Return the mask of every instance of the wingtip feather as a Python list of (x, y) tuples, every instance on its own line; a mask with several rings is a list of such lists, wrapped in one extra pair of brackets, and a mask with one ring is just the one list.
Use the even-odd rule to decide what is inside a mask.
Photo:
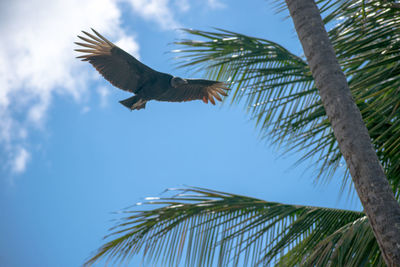
[(84, 41), (95, 45), (99, 45), (99, 43), (95, 41), (82, 36), (77, 35), (79, 36), (77, 37)]
[(99, 33), (92, 28), (90, 29), (100, 38), (109, 45), (112, 46), (114, 46), (114, 44), (112, 43), (107, 39)]
[(213, 97), (214, 96), (210, 96), (210, 94), (208, 97), (210, 102), (214, 105), (215, 105), (215, 101)]
[(74, 44), (81, 46), (90, 48), (97, 49), (98, 46), (90, 44), (78, 42), (74, 42)]
[(219, 101), (222, 101), (222, 99), (217, 93), (214, 97)]
[(91, 38), (95, 40), (100, 43), (103, 43), (103, 41), (97, 37), (85, 31), (81, 31)]

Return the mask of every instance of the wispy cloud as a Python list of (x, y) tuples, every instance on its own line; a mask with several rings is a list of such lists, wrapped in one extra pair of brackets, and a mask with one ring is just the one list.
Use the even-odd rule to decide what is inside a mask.
[[(73, 50), (77, 34), (83, 29), (88, 31), (91, 26), (114, 41), (118, 45), (139, 58), (139, 47), (135, 36), (128, 36), (121, 25), (121, 3), (127, 3), (135, 14), (148, 21), (154, 22), (163, 30), (170, 30), (183, 27), (175, 18), (176, 12), (189, 12), (191, 2), (187, 0), (78, 0), (33, 0), (29, 1), (15, 0), (6, 4), (0, 1), (0, 35), (2, 39), (0, 47), (0, 149), (2, 153), (7, 155), (3, 165), (8, 166), (11, 173), (23, 173), (32, 154), (29, 150), (29, 135), (32, 130), (45, 129), (46, 115), (52, 103), (53, 96), (57, 94), (71, 97), (78, 102), (84, 102), (84, 96), (90, 92), (87, 87), (94, 76), (93, 69), (75, 59), (76, 54)], [(104, 107), (107, 103), (108, 90), (99, 86), (97, 92), (100, 96), (100, 105)], [(207, 0), (207, 8), (220, 8), (224, 6), (217, 0)], [(91, 109), (86, 103), (82, 103), (82, 113), (87, 113)]]
[(104, 86), (101, 86), (97, 88), (97, 92), (100, 98), (100, 107), (106, 107), (108, 104), (108, 97), (110, 93), (109, 89), (108, 88)]
[(221, 9), (226, 7), (226, 5), (222, 2), (219, 0), (207, 0), (207, 4), (210, 8), (215, 9)]
[(121, 13), (115, 0), (91, 0), (85, 1), (75, 0), (65, 1), (61, 0), (45, 1), (40, 0), (24, 1), (20, 0), (1, 5), (0, 14), (0, 34), (2, 38), (0, 45), (0, 148), (7, 156), (4, 165), (9, 166), (12, 173), (21, 173), (26, 169), (30, 154), (27, 140), (32, 129), (43, 128), (47, 112), (52, 102), (52, 98), (55, 93), (69, 96), (79, 102), (87, 91), (86, 85), (92, 76), (88, 74), (89, 67), (75, 59), (76, 55), (73, 51), (73, 41), (76, 41), (76, 35), (80, 30), (94, 27), (106, 35), (120, 41), (126, 49), (137, 55), (139, 47), (133, 38), (127, 36), (121, 26), (120, 19)]
[(133, 55), (137, 58), (140, 59), (139, 50), (139, 46), (132, 36), (129, 36), (123, 35), (118, 38), (120, 39), (113, 43), (122, 48), (127, 52)]
[(167, 0), (124, 0), (130, 4), (134, 12), (145, 19), (150, 21), (154, 21), (163, 29), (174, 29), (181, 28), (181, 25), (175, 19), (173, 10), (171, 10), (171, 2)]
[(174, 4), (180, 12), (188, 12), (190, 8), (190, 5), (188, 0), (175, 0)]
[(27, 150), (23, 148), (19, 148), (16, 152), (17, 152), (12, 163), (12, 171), (15, 173), (21, 173), (25, 171), (27, 164), (27, 163), (30, 158), (30, 154)]

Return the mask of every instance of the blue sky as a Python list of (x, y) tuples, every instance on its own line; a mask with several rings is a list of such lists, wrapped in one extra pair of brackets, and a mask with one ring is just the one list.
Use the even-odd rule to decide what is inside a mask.
[[(60, 1), (18, 1), (8, 3), (0, 2), (0, 32), (4, 39), (0, 44), (0, 166), (0, 208), (3, 214), (0, 223), (0, 266), (21, 267), (79, 266), (102, 242), (102, 238), (118, 216), (110, 213), (140, 201), (145, 197), (157, 195), (166, 188), (184, 185), (191, 185), (256, 197), (270, 201), (361, 210), (358, 201), (339, 200), (340, 173), (329, 184), (315, 186), (313, 169), (307, 162), (293, 169), (293, 165), (301, 155), (281, 156), (282, 150), (273, 149), (259, 138), (259, 132), (246, 114), (244, 106), (206, 105), (201, 102), (177, 103), (149, 102), (145, 110), (130, 112), (117, 102), (131, 95), (110, 86), (88, 63), (76, 61), (73, 42), (80, 31), (94, 28), (121, 47), (137, 56), (146, 64), (157, 70), (184, 77), (203, 75), (175, 68), (177, 62), (169, 51), (176, 48), (171, 42), (187, 37), (177, 29), (181, 27), (208, 30), (216, 27), (276, 41), (300, 56), (302, 51), (291, 22), (285, 13), (275, 14), (271, 1), (183, 0), (142, 0)], [(132, 266), (137, 266), (140, 256), (133, 259)]]

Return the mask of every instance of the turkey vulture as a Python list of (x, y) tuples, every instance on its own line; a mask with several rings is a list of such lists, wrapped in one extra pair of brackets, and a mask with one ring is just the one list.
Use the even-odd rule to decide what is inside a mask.
[(186, 79), (173, 76), (169, 74), (156, 71), (137, 60), (137, 59), (114, 44), (92, 29), (94, 35), (84, 31), (85, 36), (77, 36), (86, 43), (76, 42), (74, 43), (85, 48), (83, 49), (75, 49), (75, 51), (86, 53), (78, 57), (85, 61), (89, 61), (105, 79), (115, 86), (121, 89), (135, 94), (135, 95), (119, 102), (123, 105), (132, 110), (137, 110), (144, 109), (147, 102), (151, 100), (178, 102), (196, 100), (202, 100), (206, 103), (210, 102), (215, 105), (214, 98), (220, 101), (222, 100), (220, 95), (227, 96), (226, 92), (228, 89), (223, 82), (201, 79)]

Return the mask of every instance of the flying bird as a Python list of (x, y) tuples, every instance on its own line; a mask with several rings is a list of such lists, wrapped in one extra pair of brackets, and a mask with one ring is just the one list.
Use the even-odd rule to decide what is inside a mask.
[(195, 100), (203, 100), (204, 104), (210, 102), (215, 105), (215, 99), (222, 101), (221, 96), (227, 96), (227, 91), (229, 90), (223, 82), (201, 79), (186, 79), (173, 76), (169, 74), (156, 71), (137, 60), (136, 58), (123, 50), (92, 29), (93, 34), (83, 31), (84, 36), (77, 36), (85, 43), (79, 42), (74, 43), (84, 48), (74, 50), (85, 54), (77, 57), (92, 64), (100, 74), (114, 86), (134, 94), (135, 95), (119, 102), (131, 110), (137, 110), (144, 109), (148, 101), (153, 100), (173, 102), (181, 102)]

